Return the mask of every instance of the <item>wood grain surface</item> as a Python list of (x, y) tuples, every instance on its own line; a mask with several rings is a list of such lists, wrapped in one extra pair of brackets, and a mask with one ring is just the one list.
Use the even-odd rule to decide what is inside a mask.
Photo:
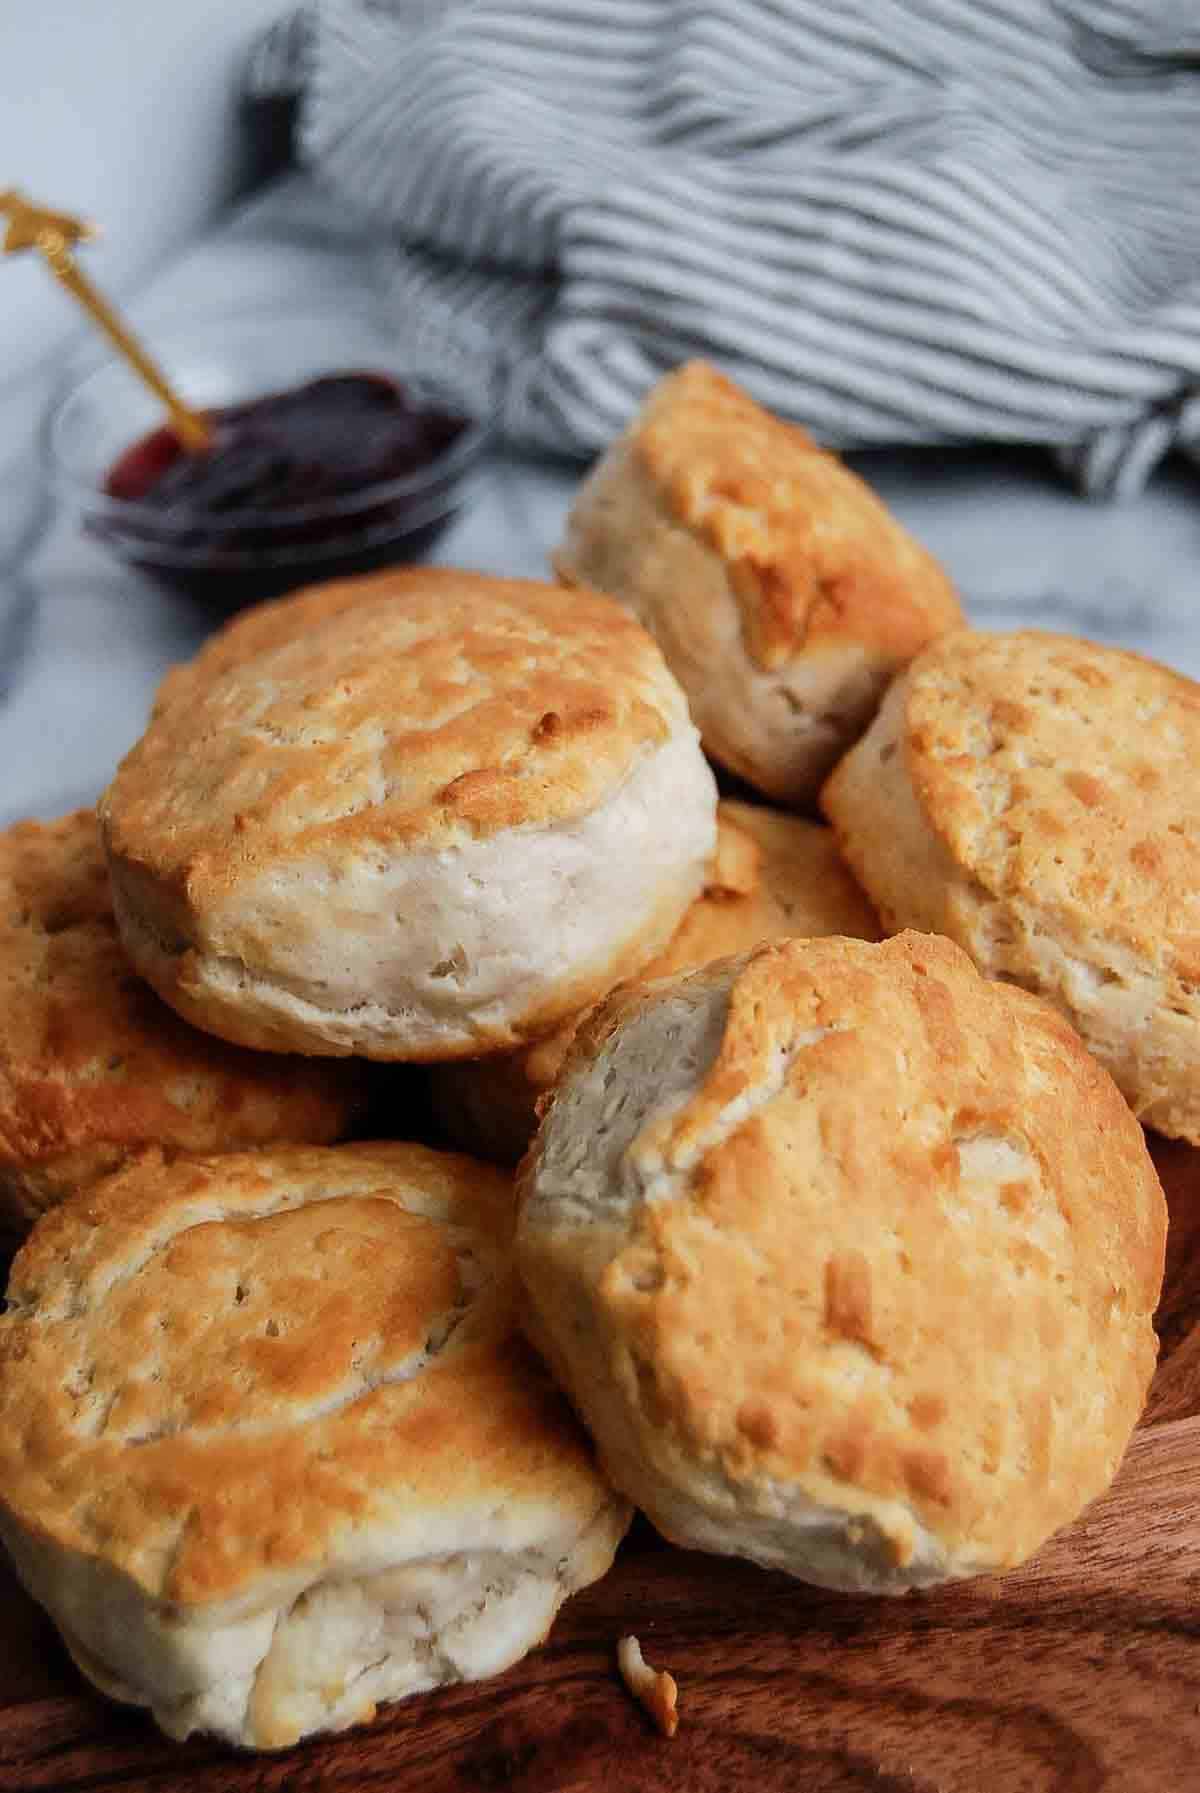
[[(1160, 1326), (1163, 1354), (1150, 1405), (1113, 1489), (1021, 1572), (893, 1601), (828, 1595), (747, 1565), (670, 1549), (639, 1521), (608, 1578), (566, 1606), (546, 1645), (499, 1679), (400, 1702), (370, 1727), (269, 1757), (243, 1757), (212, 1743), (169, 1744), (143, 1714), (110, 1705), (83, 1685), (48, 1623), (0, 1568), (0, 1793), (167, 1788), (173, 1793), (315, 1793), (318, 1789), (493, 1793), (723, 1793), (729, 1790), (829, 1793), (1186, 1793), (1200, 1783), (1200, 1152), (1153, 1142), (1173, 1216)], [(637, 1631), (651, 1663), (671, 1669), (680, 1683), (680, 1730), (671, 1742), (657, 1735), (616, 1678), (614, 1643), (627, 1630)]]

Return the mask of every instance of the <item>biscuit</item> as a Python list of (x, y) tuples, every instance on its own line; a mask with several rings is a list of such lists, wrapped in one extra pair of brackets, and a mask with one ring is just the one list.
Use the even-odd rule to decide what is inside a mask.
[[(718, 846), (704, 889), (664, 951), (641, 972), (642, 981), (689, 971), (772, 938), (832, 934), (878, 939), (877, 919), (840, 859), (830, 829), (767, 808), (727, 799), (718, 804)], [(503, 1163), (516, 1163), (536, 1129), (538, 1101), (553, 1085), (581, 1019), (579, 1013), (546, 1038), (518, 1052), (431, 1068), (429, 1075), (433, 1111), (450, 1143)]]
[(275, 598), (243, 609), (222, 623), (189, 661), (171, 666), (156, 692), (152, 714), (192, 699), (205, 685), (258, 654), (284, 644), (377, 596), (379, 588), (374, 579), (358, 577), (321, 584), (290, 594), (285, 602)]
[(575, 499), (554, 565), (562, 580), (610, 591), (628, 604), (654, 635), (685, 692), (710, 755), (777, 801), (795, 804), (813, 798), (823, 777), (871, 719), (890, 676), (932, 638), (963, 621), (950, 580), (858, 477), (799, 428), (773, 416), (712, 368), (696, 361), (658, 382), (636, 419), (591, 472)]
[(513, 1332), (510, 1182), (493, 1169), (411, 1144), (360, 1144), (165, 1162), (154, 1152), (44, 1217), (14, 1262), (0, 1334), (0, 1530), (27, 1590), (46, 1607), (83, 1672), (110, 1696), (146, 1706), (171, 1737), (204, 1731), (245, 1746), (269, 1750), (371, 1718), (378, 1704), (439, 1685), (498, 1673), (544, 1637), (564, 1597), (607, 1571), (629, 1512), (602, 1480), (565, 1404)]
[(544, 1032), (647, 962), (664, 945), (698, 892), (715, 842), (715, 787), (680, 690), (652, 639), (619, 605), (601, 595), (447, 570), (419, 569), (361, 581), (362, 600), (314, 616), (315, 593), (297, 600), (310, 626), (290, 633), (286, 599), (269, 618), (273, 643), (173, 689), (120, 769), (101, 806), (119, 927), (136, 967), (186, 1019), (246, 1046), (388, 1059), (437, 1060), (512, 1048)]
[(1150, 661), (1110, 647), (1033, 631), (999, 635), (962, 631), (927, 649), (891, 692), (870, 732), (834, 773), (821, 799), (847, 857), (890, 927), (922, 927), (956, 939), (984, 972), (1038, 992), (1059, 1007), (1111, 1074), (1144, 1124), (1200, 1145), (1200, 686)]
[(250, 1053), (189, 1028), (133, 973), (118, 939), (95, 814), (81, 810), (51, 823), (24, 822), (0, 834), (0, 1231), (23, 1230), (42, 1210), (114, 1168), (132, 1152), (152, 1143), (176, 1150), (207, 1152), (283, 1142), (326, 1144), (347, 1133), (366, 1099), (366, 1067)]
[(890, 1593), (1019, 1564), (1109, 1484), (1142, 1406), (1156, 1358), (1152, 1319), (1163, 1272), (1166, 1208), (1141, 1130), (1109, 1078), (1055, 1009), (1021, 990), (983, 979), (957, 946), (933, 936), (904, 934), (878, 945), (835, 938), (776, 943), (678, 980), (617, 992), (582, 1026), (521, 1172), (516, 1264), (527, 1295), (522, 1317), (591, 1431), (609, 1476), (676, 1543), (748, 1558), (830, 1588)]

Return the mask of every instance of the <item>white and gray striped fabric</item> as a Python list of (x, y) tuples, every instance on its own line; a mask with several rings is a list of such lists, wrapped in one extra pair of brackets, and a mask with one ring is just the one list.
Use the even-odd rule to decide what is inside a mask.
[(1085, 491), (1112, 496), (1136, 490), (1168, 448), (1200, 458), (1200, 0), (508, 0), (323, 0), (261, 48), (253, 78), (258, 91), (302, 87), (301, 153), (345, 200), (393, 227), (397, 304), (488, 337), (514, 364), (508, 425), (518, 439), (583, 455), (602, 447), (665, 368), (702, 353), (829, 445), (1006, 441), (1049, 445)]

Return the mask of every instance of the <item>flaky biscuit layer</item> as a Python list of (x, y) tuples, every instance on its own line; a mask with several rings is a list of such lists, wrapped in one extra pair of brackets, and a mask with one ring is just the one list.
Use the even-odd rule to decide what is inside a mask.
[(845, 855), (891, 927), (918, 926), (945, 933), (967, 949), (981, 969), (1041, 993), (1063, 1011), (1107, 1068), (1145, 1124), (1200, 1144), (1200, 693), (1193, 681), (1134, 654), (1065, 636), (1026, 631), (1003, 635), (962, 630), (929, 647), (895, 685), (871, 730), (836, 770), (821, 797)]
[[(718, 804), (718, 847), (702, 892), (663, 951), (639, 974), (640, 982), (699, 968), (711, 961), (778, 937), (838, 934), (873, 939), (880, 933), (874, 913), (842, 863), (830, 829), (761, 806), (727, 799)], [(434, 1105), (449, 1138), (458, 1146), (510, 1164), (520, 1157), (536, 1128), (538, 1101), (554, 1084), (581, 1018), (580, 1013), (543, 1039), (519, 1052), (436, 1067), (429, 1073)]]
[(326, 1144), (347, 1131), (366, 1097), (363, 1067), (326, 1065), (239, 1050), (185, 1025), (134, 972), (119, 941), (97, 822), (91, 811), (79, 811), (50, 823), (24, 822), (0, 834), (0, 1222), (5, 1230), (22, 1229), (44, 1209), (117, 1167), (131, 1153), (148, 1145), (201, 1152), (291, 1141)]
[(563, 580), (612, 592), (630, 606), (655, 636), (687, 695), (709, 753), (777, 801), (809, 800), (834, 761), (867, 725), (889, 677), (928, 641), (963, 618), (948, 577), (858, 477), (799, 428), (774, 417), (713, 368), (695, 361), (659, 381), (632, 425), (601, 460), (578, 492), (554, 565)]
[(1111, 1081), (1049, 1004), (980, 976), (956, 946), (932, 936), (906, 934), (877, 946), (843, 939), (784, 941), (687, 977), (617, 992), (581, 1028), (522, 1171), (516, 1261), (528, 1298), (525, 1322), (592, 1431), (608, 1474), (676, 1542), (753, 1559), (831, 1587), (884, 1593), (1018, 1564), (1109, 1484), (1140, 1411), (1155, 1361), (1153, 1315), (1163, 1271), (1166, 1207), (1141, 1132)]
[(44, 1218), (14, 1262), (7, 1313), (0, 1320), (0, 1528), (26, 1586), (50, 1611), (85, 1671), (109, 1692), (147, 1704), (172, 1736), (200, 1729), (265, 1749), (370, 1717), (376, 1701), (504, 1667), (542, 1637), (564, 1596), (606, 1568), (628, 1515), (601, 1480), (558, 1395), (514, 1336), (508, 1254), (512, 1198), (507, 1180), (484, 1165), (417, 1146), (378, 1143), (184, 1160), (148, 1156)]
[(119, 921), (129, 953), (161, 995), (195, 1023), (249, 1046), (400, 1059), (453, 1057), (510, 1047), (541, 1032), (639, 966), (664, 944), (698, 890), (715, 835), (715, 790), (680, 690), (650, 637), (610, 599), (523, 582), (425, 569), (363, 581), (361, 601), (349, 602), (344, 586), (279, 605), (294, 617), (256, 614), (165, 687), (145, 737), (124, 761), (101, 807)]

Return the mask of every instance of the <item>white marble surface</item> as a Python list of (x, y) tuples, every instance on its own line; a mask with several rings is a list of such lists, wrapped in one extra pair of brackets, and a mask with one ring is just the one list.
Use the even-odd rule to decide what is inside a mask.
[[(1200, 678), (1200, 481), (1183, 469), (1166, 469), (1142, 497), (1117, 508), (1092, 505), (1066, 490), (1040, 455), (1001, 450), (972, 452), (900, 451), (862, 455), (855, 462), (891, 506), (944, 562), (962, 590), (972, 618), (988, 628), (1041, 624), (1139, 648)], [(58, 512), (28, 568), (37, 601), (30, 646), (8, 698), (0, 701), (0, 825), (21, 815), (52, 815), (96, 797), (120, 755), (140, 733), (154, 687), (169, 663), (194, 651), (213, 621), (122, 568), (80, 536), (75, 518)], [(188, 253), (150, 287), (138, 312), (151, 336), (154, 319), (244, 303), (298, 303), (361, 288), (371, 280), (370, 266), (349, 234), (334, 243), (319, 233), (304, 189), (292, 184), (266, 197)], [(475, 503), (438, 544), (437, 560), (500, 573), (542, 575), (579, 469), (500, 453), (486, 467)], [(31, 419), (49, 395), (41, 385), (18, 395), (5, 392), (0, 431), (27, 441)]]

